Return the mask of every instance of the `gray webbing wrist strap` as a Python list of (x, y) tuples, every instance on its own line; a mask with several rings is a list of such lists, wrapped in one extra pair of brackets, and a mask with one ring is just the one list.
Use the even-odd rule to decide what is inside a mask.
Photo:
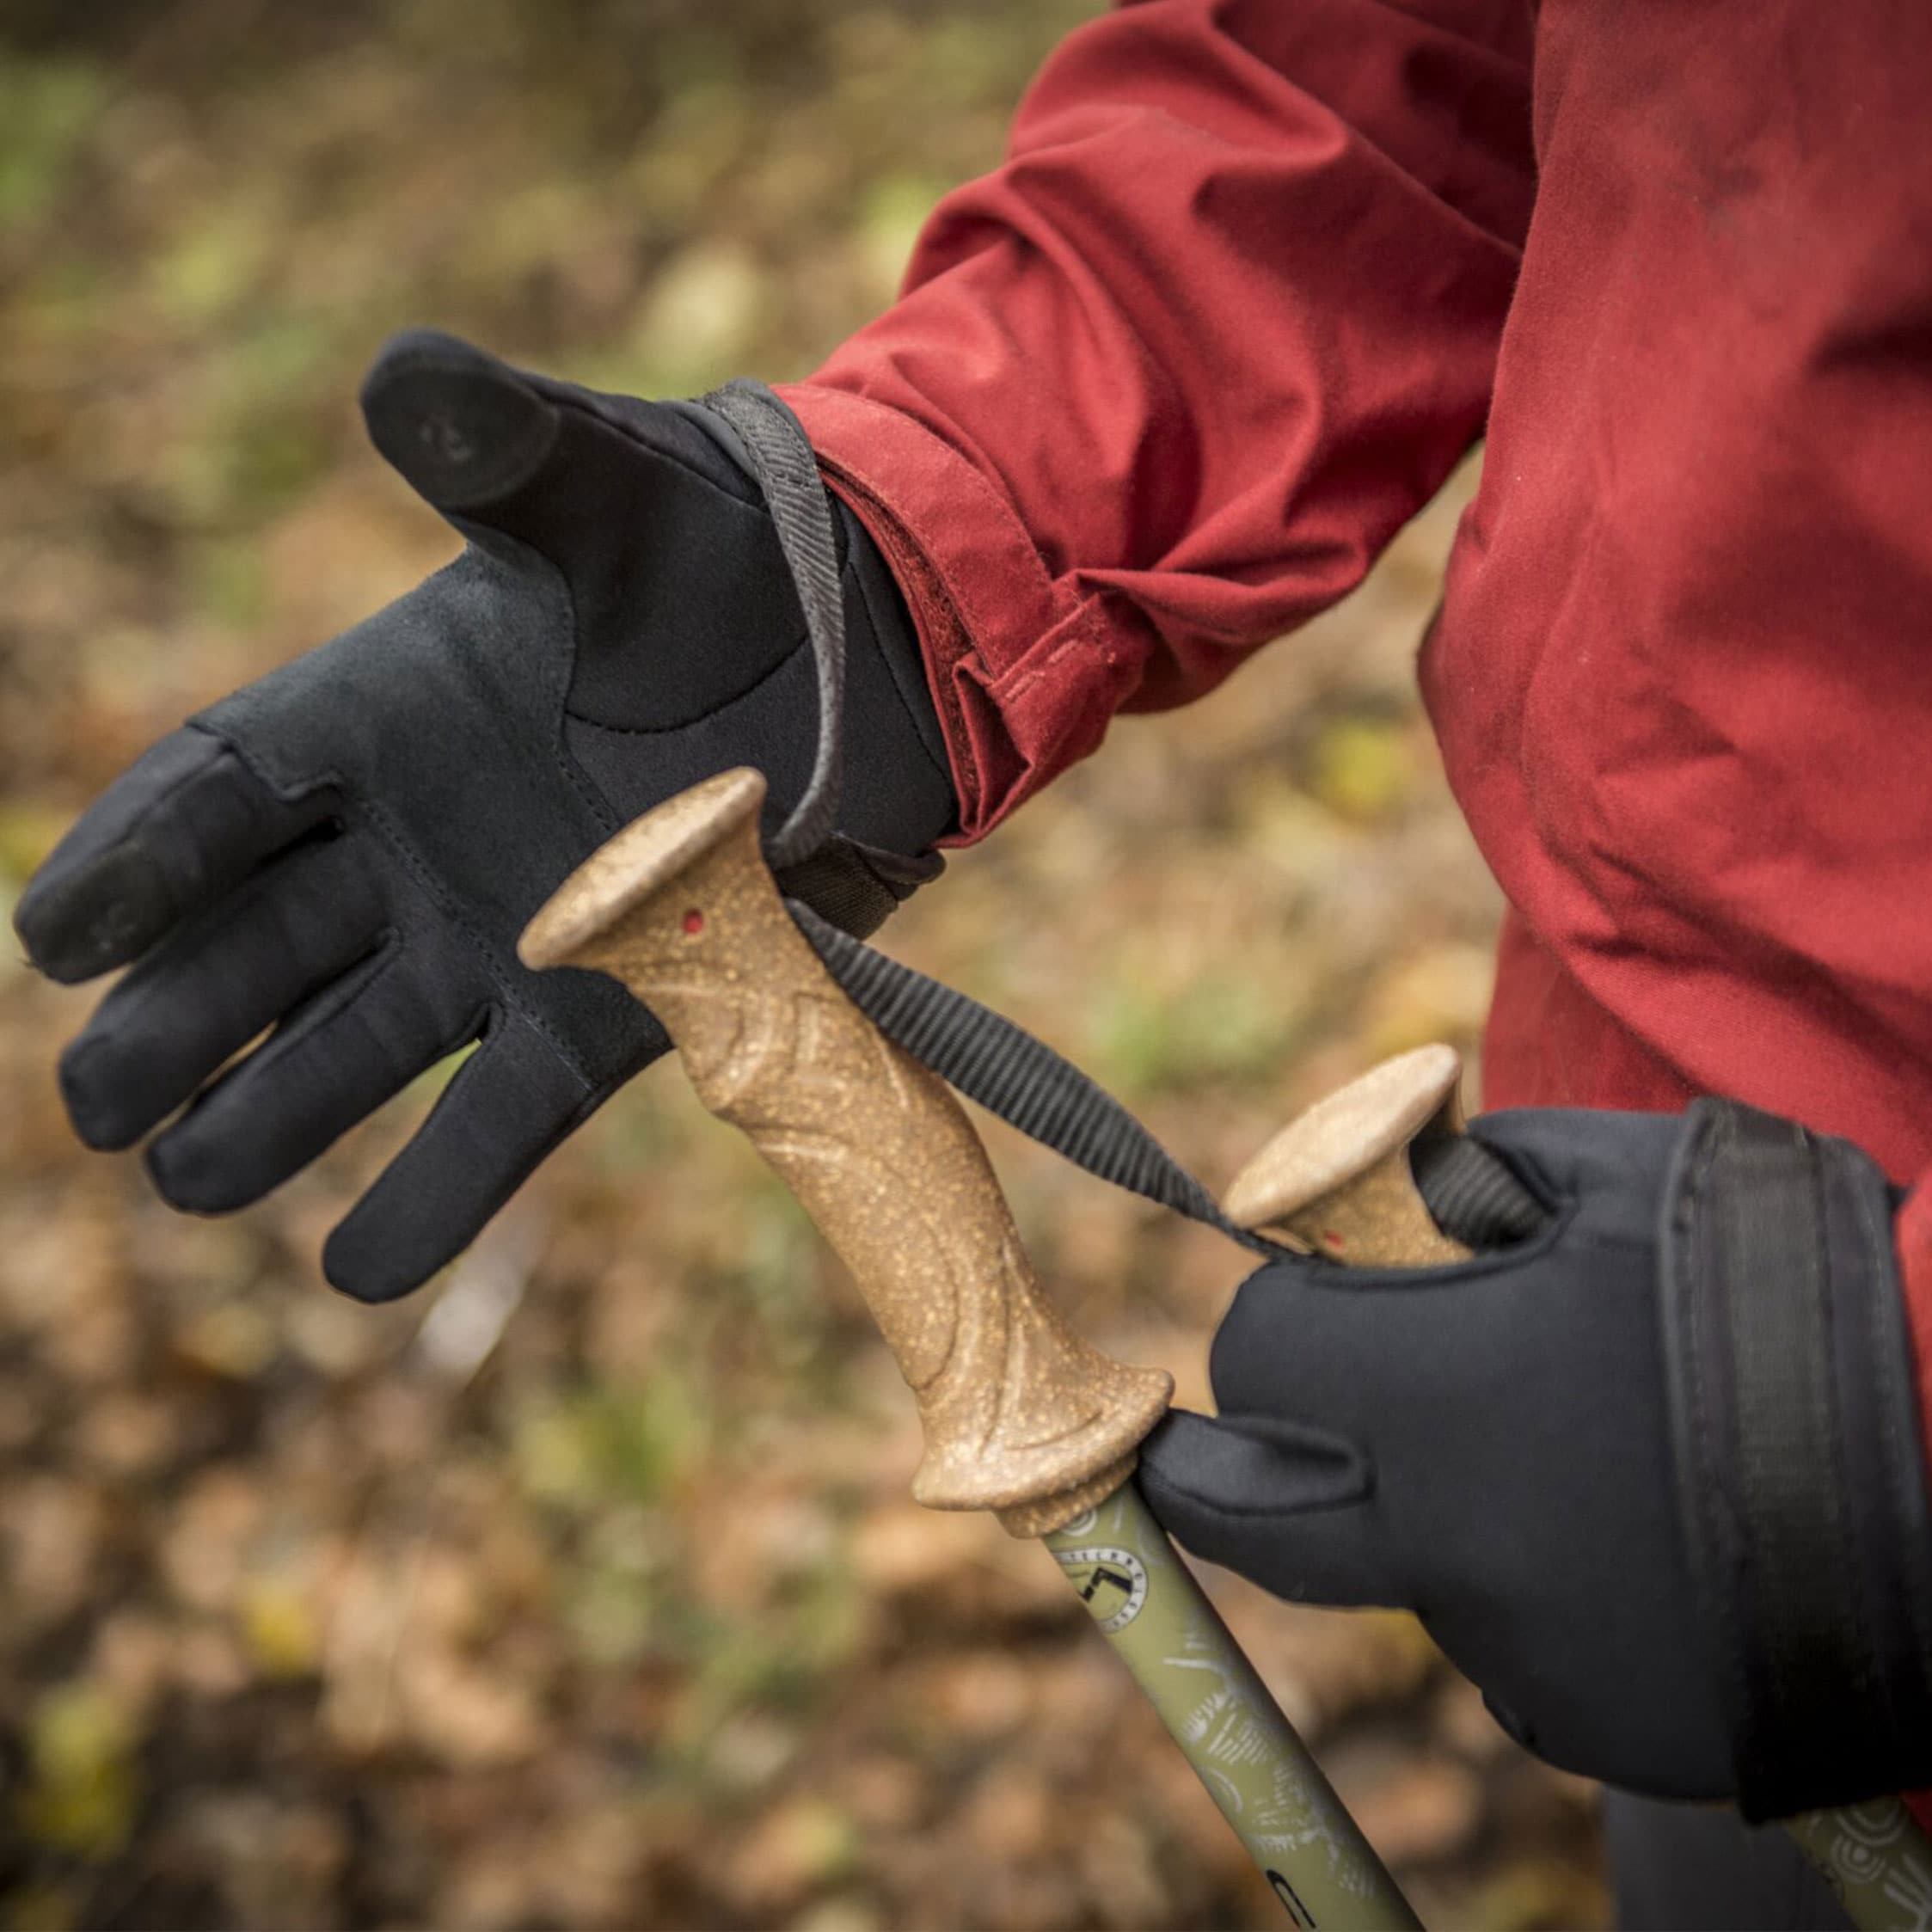
[[(868, 851), (835, 832), (843, 772), (843, 707), (846, 640), (834, 524), (813, 451), (794, 414), (764, 384), (739, 379), (702, 399), (737, 432), (766, 500), (801, 604), (818, 671), (819, 740), (813, 773), (803, 795), (765, 849), (799, 924), (846, 992), (886, 1035), (971, 1099), (1091, 1174), (1208, 1225), (1264, 1257), (1282, 1252), (1266, 1238), (1233, 1226), (1202, 1184), (1175, 1161), (1128, 1110), (1059, 1055), (1004, 1017), (868, 948), (799, 901), (798, 889), (808, 875), (846, 928), (868, 931), (922, 878), (919, 864)], [(1542, 1209), (1500, 1162), (1472, 1141), (1457, 1140), (1417, 1171), (1419, 1186), (1446, 1228), (1478, 1248), (1522, 1236), (1542, 1220)]]
[(814, 764), (805, 790), (781, 829), (767, 841), (767, 859), (776, 873), (816, 855), (834, 830), (843, 780), (843, 721), (846, 641), (836, 537), (831, 509), (811, 445), (794, 412), (765, 384), (740, 378), (705, 396), (702, 404), (724, 418), (738, 433), (751, 460), (803, 610), (816, 670), (819, 725)]

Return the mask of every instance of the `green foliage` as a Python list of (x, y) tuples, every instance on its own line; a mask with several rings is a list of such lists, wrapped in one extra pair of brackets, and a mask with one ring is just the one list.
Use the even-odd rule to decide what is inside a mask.
[(125, 1714), (105, 1688), (80, 1680), (58, 1685), (43, 1692), (35, 1703), (27, 1737), (28, 1776), (17, 1795), (20, 1824), (33, 1841), (85, 1860), (103, 1861), (120, 1850), (132, 1828), (139, 1798), (139, 1782), (133, 1757), (136, 1739)]
[(1089, 1020), (1088, 1055), (1102, 1082), (1128, 1095), (1144, 1096), (1269, 1079), (1291, 1052), (1302, 1017), (1277, 991), (1237, 973), (1207, 972), (1188, 981), (1170, 997), (1125, 977), (1098, 988)]
[(1418, 766), (1417, 748), (1411, 719), (1382, 717), (1344, 715), (1326, 724), (1314, 743), (1311, 786), (1319, 798), (1340, 815), (1352, 821), (1371, 823), (1391, 818), (1414, 790)]
[(92, 63), (77, 57), (35, 59), (15, 55), (0, 64), (0, 241), (42, 220), (50, 213), (82, 161), (108, 93), (105, 77)]
[(555, 1403), (540, 1402), (518, 1419), (511, 1448), (522, 1487), (531, 1497), (579, 1514), (621, 1502), (657, 1503), (702, 1459), (710, 1444), (715, 1414), (698, 1374), (669, 1365), (637, 1385), (597, 1384)]

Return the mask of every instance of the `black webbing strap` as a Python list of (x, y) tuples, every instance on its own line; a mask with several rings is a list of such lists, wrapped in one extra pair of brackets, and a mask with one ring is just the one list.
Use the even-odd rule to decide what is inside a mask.
[(1124, 1107), (1059, 1054), (1001, 1015), (852, 939), (799, 902), (788, 907), (843, 990), (888, 1039), (988, 1111), (1095, 1176), (1219, 1230), (1254, 1253), (1273, 1256), (1275, 1245), (1231, 1224), (1201, 1183), (1185, 1170)]
[[(1273, 1243), (1233, 1226), (1202, 1185), (1175, 1162), (1131, 1113), (1063, 1058), (1007, 1019), (871, 949), (791, 897), (792, 914), (849, 996), (886, 1035), (968, 1097), (1092, 1174), (1218, 1230), (1256, 1253), (1273, 1254)], [(764, 496), (804, 613), (818, 672), (819, 733), (813, 770), (802, 796), (778, 832), (765, 841), (766, 860), (790, 889), (831, 868), (820, 886), (876, 887), (835, 908), (850, 912), (847, 923), (869, 929), (897, 895), (876, 863), (855, 868), (834, 831), (843, 776), (843, 711), (845, 633), (834, 527), (814, 453), (794, 413), (764, 384), (739, 379), (702, 398), (739, 435)]]
[(739, 378), (706, 396), (701, 404), (729, 424), (763, 493), (805, 618), (817, 674), (818, 733), (813, 766), (804, 791), (780, 828), (765, 840), (765, 856), (788, 896), (809, 899), (846, 929), (862, 935), (875, 929), (905, 897), (944, 868), (936, 853), (913, 859), (862, 845), (835, 829), (843, 788), (843, 702), (847, 641), (837, 540), (831, 506), (813, 448), (794, 412), (764, 384)]
[[(764, 384), (740, 378), (702, 399), (738, 432), (765, 499), (804, 613), (817, 671), (819, 729), (813, 772), (802, 796), (764, 849), (799, 923), (843, 990), (886, 1036), (969, 1098), (1091, 1174), (1217, 1230), (1256, 1254), (1276, 1254), (1276, 1245), (1230, 1223), (1204, 1187), (1177, 1163), (1125, 1108), (1051, 1048), (979, 1003), (876, 953), (815, 913), (797, 895), (806, 890), (851, 930), (870, 931), (908, 892), (938, 868), (936, 861), (909, 862), (857, 846), (835, 831), (843, 776), (843, 713), (846, 640), (835, 529), (813, 450), (794, 414)], [(1416, 1165), (1423, 1198), (1446, 1230), (1479, 1248), (1519, 1237), (1540, 1224), (1543, 1211), (1499, 1160), (1472, 1142), (1444, 1142)]]
[(1526, 1239), (1545, 1224), (1548, 1210), (1493, 1150), (1469, 1135), (1459, 1134), (1425, 1135), (1412, 1145), (1409, 1156), (1417, 1187), (1432, 1218), (1445, 1233), (1480, 1253)]

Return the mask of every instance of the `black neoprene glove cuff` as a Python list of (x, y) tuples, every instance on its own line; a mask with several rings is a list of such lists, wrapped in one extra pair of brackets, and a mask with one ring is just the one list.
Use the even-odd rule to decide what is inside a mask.
[[(1420, 1268), (1352, 1267), (1283, 1254), (1244, 1283), (1217, 1337), (1211, 1362), (1218, 1418), (1174, 1413), (1143, 1447), (1139, 1481), (1156, 1514), (1187, 1547), (1297, 1601), (1409, 1607), (1517, 1738), (1555, 1764), (1661, 1798), (1737, 1800), (1754, 1817), (1855, 1801), (1932, 1782), (1932, 1518), (1886, 1178), (1861, 1152), (1734, 1104), (1704, 1101), (1684, 1116), (1528, 1108), (1473, 1120), (1458, 1175), (1417, 1170), (1432, 1211), (1481, 1249), (1466, 1261)], [(1541, 1225), (1499, 1242), (1479, 1230), (1501, 1189), (1478, 1184), (1484, 1158), (1519, 1182)]]
[(1740, 1804), (1748, 1817), (1777, 1817), (1859, 1794), (1911, 1788), (1932, 1780), (1932, 1561), (1924, 1449), (1891, 1230), (1892, 1196), (1882, 1173), (1856, 1148), (1733, 1102), (1705, 1100), (1693, 1107), (1665, 1195), (1661, 1284), (1669, 1397), (1686, 1536), (1729, 1716)]

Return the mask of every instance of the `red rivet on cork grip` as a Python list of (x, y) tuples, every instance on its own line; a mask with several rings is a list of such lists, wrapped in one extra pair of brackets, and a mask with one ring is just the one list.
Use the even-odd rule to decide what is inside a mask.
[(695, 908), (686, 911), (682, 921), (683, 930), (688, 936), (696, 936), (703, 931), (705, 922), (702, 911)]

